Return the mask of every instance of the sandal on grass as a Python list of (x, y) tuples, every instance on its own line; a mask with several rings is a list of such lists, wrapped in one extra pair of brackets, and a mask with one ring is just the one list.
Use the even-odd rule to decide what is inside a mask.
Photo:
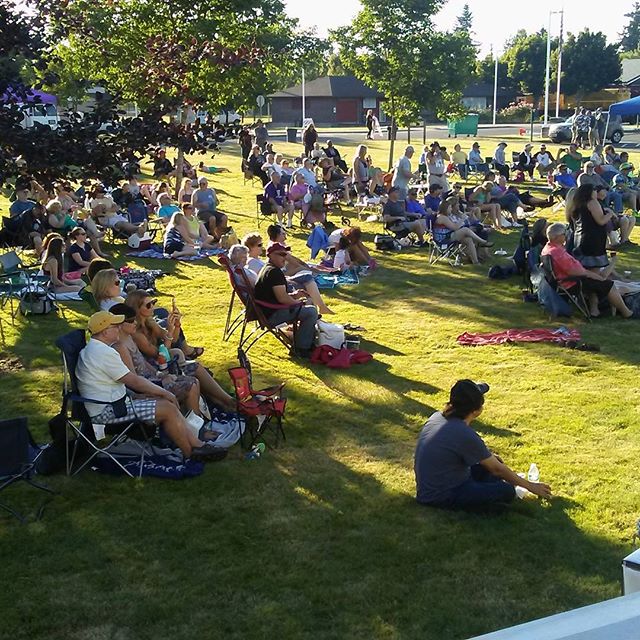
[(189, 358), (197, 358), (203, 355), (205, 350), (203, 347), (193, 347), (193, 350), (188, 354), (184, 354)]
[(348, 323), (344, 325), (343, 326), (345, 330), (358, 331), (364, 332), (367, 330), (363, 327), (358, 325), (350, 324), (352, 323)]

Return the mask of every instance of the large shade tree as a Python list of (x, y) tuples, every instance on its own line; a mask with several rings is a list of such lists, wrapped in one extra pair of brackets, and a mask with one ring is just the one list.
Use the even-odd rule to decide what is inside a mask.
[(620, 40), (618, 44), (619, 50), (624, 53), (628, 53), (633, 52), (638, 54), (640, 50), (640, 2), (635, 2), (631, 11), (624, 16), (629, 19), (629, 21), (620, 35)]
[[(349, 26), (337, 30), (332, 34), (340, 46), (340, 58), (345, 68), (368, 85), (383, 93), (386, 99), (385, 108), (393, 120), (405, 125), (417, 120), (425, 110), (442, 117), (456, 116), (462, 113), (461, 92), (473, 72), (475, 53), (469, 34), (461, 30), (450, 32), (440, 32), (435, 29), (433, 18), (443, 4), (442, 0), (389, 0), (383, 3), (376, 0), (362, 0), (362, 9)], [(390, 153), (390, 166), (393, 158), (393, 135)]]
[(615, 45), (607, 43), (606, 36), (600, 32), (595, 33), (585, 29), (576, 36), (572, 34), (569, 35), (563, 48), (563, 55), (561, 84), (563, 92), (567, 95), (575, 95), (578, 102), (588, 93), (598, 91), (614, 82), (619, 78), (622, 71), (620, 57)]

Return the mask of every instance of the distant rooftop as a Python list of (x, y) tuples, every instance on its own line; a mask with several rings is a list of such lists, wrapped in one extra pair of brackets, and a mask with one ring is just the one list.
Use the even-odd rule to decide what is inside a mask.
[[(384, 98), (382, 94), (364, 84), (361, 80), (353, 76), (325, 76), (305, 83), (305, 97), (312, 97), (355, 98)], [(270, 95), (271, 98), (281, 98), (302, 97), (302, 84), (300, 83)]]

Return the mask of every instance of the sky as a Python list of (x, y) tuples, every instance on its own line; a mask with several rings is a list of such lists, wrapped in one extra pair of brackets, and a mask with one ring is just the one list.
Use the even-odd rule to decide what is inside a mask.
[[(489, 54), (492, 44), (500, 52), (505, 41), (520, 29), (533, 32), (547, 26), (549, 21), (549, 11), (556, 11), (564, 8), (564, 33), (577, 33), (585, 28), (604, 32), (610, 42), (616, 41), (628, 20), (623, 16), (631, 10), (635, 0), (614, 0), (610, 5), (604, 0), (535, 0), (531, 2), (514, 1), (505, 3), (486, 0), (466, 0), (472, 12), (474, 27), (474, 40), (480, 47), (481, 55)], [(306, 0), (285, 0), (289, 15), (298, 18), (304, 28), (316, 27), (320, 36), (325, 36), (329, 29), (348, 24), (360, 8), (360, 0), (324, 0), (317, 2)], [(465, 4), (465, 0), (448, 0), (435, 20), (439, 29), (451, 29)], [(551, 25), (552, 36), (558, 35), (560, 27), (560, 15), (553, 15)]]

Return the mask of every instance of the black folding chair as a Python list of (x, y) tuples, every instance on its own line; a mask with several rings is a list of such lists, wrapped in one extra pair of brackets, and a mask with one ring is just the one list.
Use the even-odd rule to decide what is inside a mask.
[[(17, 418), (0, 421), (0, 493), (10, 486), (22, 481), (31, 486), (51, 494), (57, 493), (45, 485), (35, 482), (32, 478), (35, 468), (35, 463), (39, 454), (31, 455), (30, 447), (35, 451), (37, 447), (29, 431), (26, 417)], [(4, 503), (0, 502), (0, 509), (8, 512), (15, 517), (22, 523), (26, 522), (26, 516)], [(41, 518), (46, 502), (39, 506), (36, 516), (36, 520)]]
[[(574, 276), (570, 278), (558, 279), (554, 271), (552, 257), (548, 255), (541, 256), (541, 261), (544, 277), (548, 284), (560, 295), (572, 303), (590, 323), (591, 315), (582, 288), (582, 282), (579, 277)], [(568, 288), (563, 284), (568, 282), (578, 283)]]
[[(75, 330), (58, 338), (55, 343), (62, 353), (63, 367), (63, 393), (62, 406), (60, 414), (65, 422), (66, 440), (73, 445), (66, 447), (67, 452), (66, 467), (67, 475), (76, 475), (98, 455), (108, 456), (128, 477), (135, 477), (110, 451), (127, 440), (137, 444), (139, 468), (141, 476), (146, 453), (151, 446), (151, 440), (155, 433), (155, 428), (136, 419), (124, 423), (106, 426), (104, 436), (98, 439), (91, 419), (85, 407), (85, 402), (107, 405), (116, 403), (95, 400), (83, 397), (79, 393), (75, 372), (80, 353), (86, 344), (84, 330)], [(132, 400), (127, 397), (124, 402), (128, 403)], [(73, 468), (78, 458), (78, 468)]]

